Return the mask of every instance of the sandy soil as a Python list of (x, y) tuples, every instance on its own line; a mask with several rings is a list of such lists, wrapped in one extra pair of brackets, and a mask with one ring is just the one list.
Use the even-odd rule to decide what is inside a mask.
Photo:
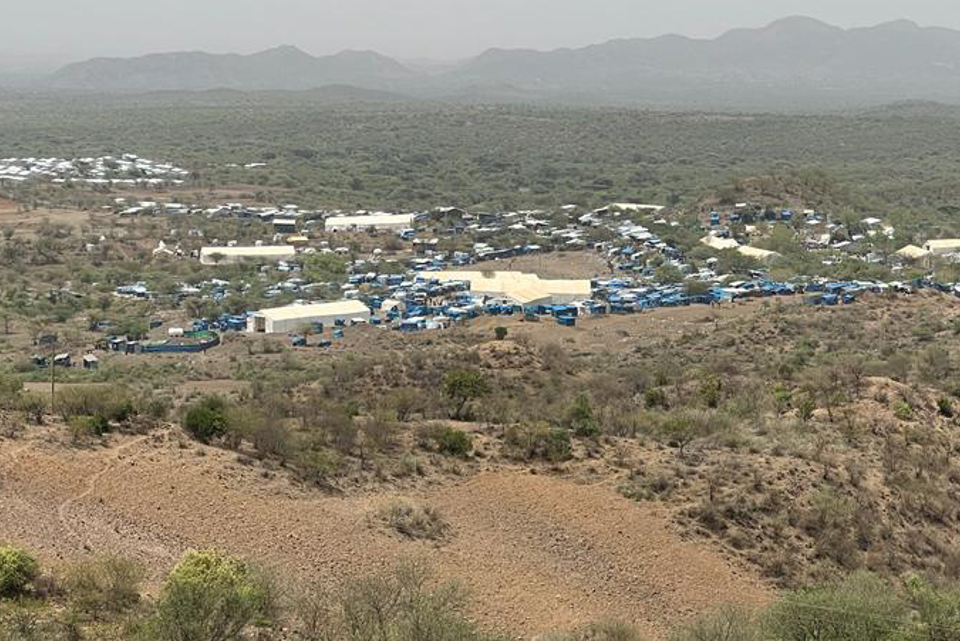
[[(186, 549), (213, 546), (254, 558), (298, 580), (331, 584), (345, 577), (382, 568), (405, 556), (423, 557), (441, 577), (462, 580), (473, 595), (474, 615), (483, 623), (530, 637), (545, 631), (611, 618), (634, 622), (654, 638), (661, 638), (667, 629), (694, 613), (730, 600), (754, 604), (766, 601), (771, 593), (758, 579), (706, 543), (686, 542), (659, 507), (627, 501), (604, 483), (588, 485), (553, 476), (536, 475), (518, 468), (492, 466), (470, 477), (437, 479), (435, 485), (401, 494), (389, 488), (348, 496), (329, 496), (252, 465), (242, 465), (233, 453), (186, 444), (170, 431), (147, 436), (114, 436), (106, 447), (75, 449), (61, 444), (55, 428), (33, 428), (28, 436), (0, 443), (0, 538), (37, 550), (48, 564), (88, 554), (120, 554), (140, 560), (156, 580)], [(399, 497), (441, 508), (456, 533), (445, 545), (407, 541), (385, 531), (373, 517), (379, 507)]]

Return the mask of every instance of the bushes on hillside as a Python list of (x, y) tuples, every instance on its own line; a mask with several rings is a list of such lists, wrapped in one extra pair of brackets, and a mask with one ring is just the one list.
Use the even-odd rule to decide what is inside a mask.
[(536, 459), (542, 459), (555, 463), (570, 459), (572, 451), (571, 438), (569, 430), (562, 428), (552, 428), (543, 423), (510, 426), (506, 429), (504, 435), (504, 450), (507, 456), (514, 458), (528, 461)]
[(413, 539), (422, 539), (439, 540), (445, 538), (450, 530), (450, 526), (440, 511), (429, 506), (419, 506), (403, 501), (395, 501), (378, 512), (379, 518), (391, 528), (401, 535)]
[(0, 545), (0, 598), (11, 598), (24, 594), (39, 575), (39, 564), (34, 557), (22, 549), (7, 545)]
[(95, 417), (102, 424), (107, 425), (112, 422), (121, 423), (130, 419), (136, 412), (134, 401), (127, 391), (121, 388), (100, 386), (92, 387), (80, 387), (63, 388), (57, 392), (55, 400), (57, 411), (66, 423), (76, 416)]
[(429, 425), (421, 428), (418, 435), (421, 446), (431, 448), (440, 453), (460, 457), (466, 457), (471, 453), (473, 448), (471, 435), (455, 428), (441, 425)]
[(183, 422), (184, 429), (196, 439), (203, 443), (207, 443), (226, 434), (228, 427), (228, 407), (225, 400), (216, 396), (207, 396), (188, 407), (184, 415)]
[(574, 432), (576, 436), (583, 437), (594, 437), (598, 435), (600, 431), (600, 423), (596, 417), (589, 397), (585, 393), (581, 393), (576, 396), (567, 413), (567, 424)]

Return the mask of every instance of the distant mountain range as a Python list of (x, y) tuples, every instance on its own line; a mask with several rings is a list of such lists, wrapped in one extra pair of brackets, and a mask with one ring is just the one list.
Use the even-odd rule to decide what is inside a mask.
[(250, 55), (216, 55), (204, 53), (168, 53), (125, 59), (99, 58), (67, 66), (42, 82), (49, 88), (101, 92), (138, 92), (164, 90), (301, 90), (333, 85), (347, 85), (411, 97), (471, 101), (555, 102), (680, 108), (749, 110), (868, 106), (903, 100), (934, 100), (960, 104), (960, 31), (941, 28), (924, 28), (905, 20), (871, 27), (845, 30), (810, 18), (784, 18), (762, 29), (736, 29), (713, 39), (695, 39), (674, 35), (645, 39), (624, 39), (577, 49), (546, 51), (492, 49), (457, 66), (432, 73), (422, 68), (415, 70), (374, 52), (346, 52), (317, 58), (289, 45)]
[(227, 54), (221, 55), (198, 52), (155, 54), (134, 58), (98, 58), (66, 66), (49, 78), (47, 83), (54, 88), (108, 92), (179, 91), (188, 90), (233, 89), (249, 91), (268, 90), (299, 90), (319, 88), (328, 85), (352, 85), (363, 88), (378, 88), (391, 83), (412, 78), (415, 74), (396, 61), (376, 53), (347, 51), (332, 56), (314, 57), (292, 46), (283, 46), (250, 55)]

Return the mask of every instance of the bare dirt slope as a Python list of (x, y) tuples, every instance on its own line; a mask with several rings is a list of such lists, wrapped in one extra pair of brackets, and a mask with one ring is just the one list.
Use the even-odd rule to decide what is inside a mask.
[[(683, 541), (660, 509), (622, 499), (608, 484), (586, 485), (510, 467), (495, 467), (462, 479), (444, 480), (404, 495), (387, 487), (378, 492), (335, 497), (293, 484), (284, 477), (236, 461), (234, 454), (207, 448), (184, 447), (169, 432), (146, 437), (115, 436), (106, 447), (78, 451), (55, 442), (49, 427), (38, 435), (0, 442), (0, 539), (34, 548), (50, 563), (89, 553), (123, 555), (139, 559), (158, 578), (187, 548), (214, 546), (258, 559), (298, 580), (333, 583), (349, 575), (377, 570), (404, 556), (423, 556), (441, 577), (462, 580), (471, 591), (475, 616), (484, 623), (527, 636), (602, 619), (633, 620), (655, 638), (690, 614), (732, 600), (757, 604), (770, 597), (766, 587), (706, 544)], [(456, 533), (445, 545), (407, 541), (383, 529), (373, 517), (377, 509), (399, 497), (441, 508)]]

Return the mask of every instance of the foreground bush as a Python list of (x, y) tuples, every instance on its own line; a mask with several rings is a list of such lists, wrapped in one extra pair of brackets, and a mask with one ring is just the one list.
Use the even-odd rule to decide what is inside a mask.
[(11, 546), (0, 546), (0, 598), (10, 598), (22, 595), (39, 575), (39, 565), (36, 559), (24, 550)]
[(426, 568), (419, 563), (404, 561), (391, 571), (350, 582), (336, 596), (312, 595), (302, 600), (297, 610), (299, 622), (298, 628), (299, 638), (309, 641), (506, 641), (506, 638), (484, 633), (464, 616), (465, 594), (456, 584), (449, 583), (435, 584)]
[(149, 627), (154, 641), (231, 641), (240, 638), (245, 629), (256, 620), (271, 614), (274, 594), (268, 582), (243, 561), (214, 551), (188, 552), (168, 577), (162, 589), (154, 617)]
[(110, 557), (105, 557), (82, 562), (70, 566), (65, 572), (61, 581), (63, 588), (67, 591), (71, 605), (78, 612), (98, 619), (108, 613), (114, 614), (123, 612), (136, 605), (140, 599), (139, 589), (142, 578), (142, 572), (136, 564), (125, 559)]

